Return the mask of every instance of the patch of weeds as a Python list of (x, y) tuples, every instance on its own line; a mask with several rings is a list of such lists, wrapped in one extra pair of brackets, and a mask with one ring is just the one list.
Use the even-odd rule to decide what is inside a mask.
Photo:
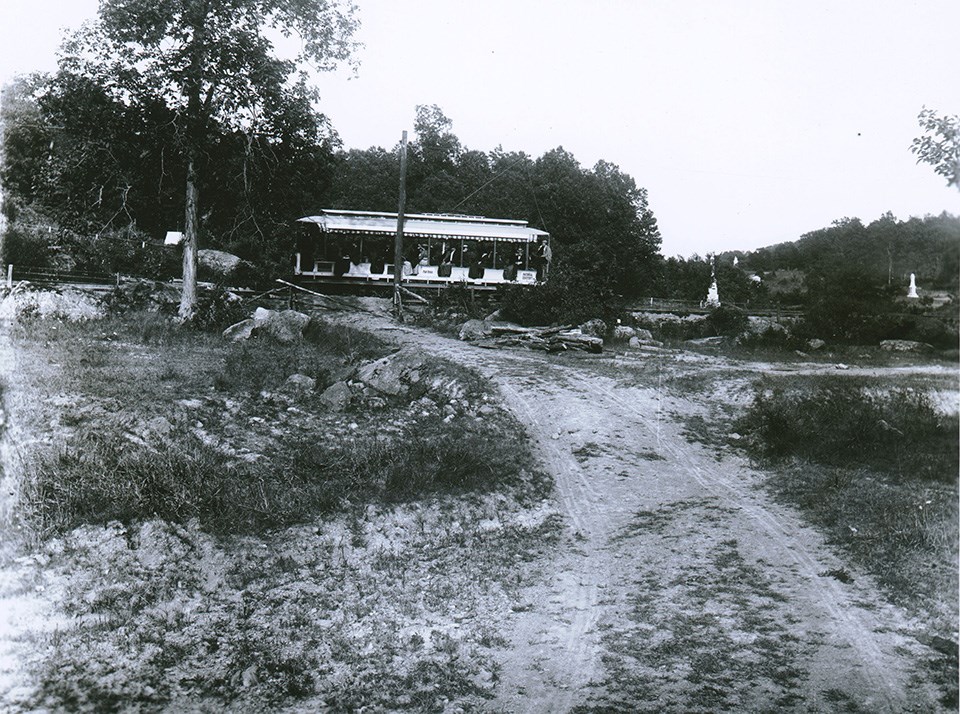
[(937, 412), (926, 394), (908, 389), (900, 389), (878, 394), (865, 389), (865, 384), (854, 380), (837, 378), (819, 380), (813, 390), (778, 383), (771, 388), (761, 384), (757, 389), (753, 403), (736, 425), (737, 431), (748, 437), (746, 444), (753, 455), (775, 460), (796, 456), (832, 466), (869, 466), (907, 480), (923, 480), (955, 483), (960, 464), (957, 447), (957, 436), (960, 425), (957, 416), (945, 416)]
[(424, 417), (402, 427), (399, 432), (388, 438), (367, 437), (344, 446), (312, 441), (301, 442), (291, 446), (292, 460), (288, 470), (289, 478), (303, 482), (319, 496), (318, 504), (327, 511), (345, 501), (357, 503), (377, 499), (393, 502), (411, 501), (432, 494), (450, 494), (481, 493), (497, 488), (521, 487), (530, 499), (542, 498), (553, 488), (547, 476), (535, 467), (523, 429), (511, 416), (503, 414), (499, 420), (445, 419), (434, 416)]
[(100, 429), (85, 428), (57, 452), (38, 455), (26, 466), (21, 498), (22, 517), (42, 536), (65, 532), (80, 525), (158, 517), (180, 524), (196, 517), (213, 530), (250, 527), (264, 506), (258, 486), (263, 483), (243, 466), (233, 463), (189, 433), (180, 434), (174, 442), (163, 442), (154, 448), (133, 443), (120, 432), (104, 432)]
[(268, 339), (236, 343), (229, 347), (223, 360), (221, 370), (214, 376), (214, 385), (219, 391), (257, 393), (279, 387), (291, 374), (303, 374), (316, 380), (321, 387), (327, 383), (331, 366), (330, 358), (312, 345), (300, 343), (291, 345), (281, 344)]
[(847, 584), (853, 583), (854, 579), (850, 573), (844, 568), (836, 568), (819, 573), (819, 577), (831, 577), (842, 583)]
[(330, 323), (314, 317), (310, 321), (304, 330), (303, 337), (304, 341), (317, 347), (325, 353), (343, 358), (350, 362), (355, 362), (382, 357), (392, 349), (373, 333), (334, 323)]
[(599, 445), (593, 442), (587, 442), (572, 452), (580, 463), (583, 463), (590, 458), (601, 456), (603, 452)]

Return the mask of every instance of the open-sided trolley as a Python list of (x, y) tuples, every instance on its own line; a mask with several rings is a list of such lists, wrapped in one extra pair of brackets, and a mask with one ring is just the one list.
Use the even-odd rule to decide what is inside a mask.
[[(481, 287), (493, 287), (500, 284), (535, 284), (546, 279), (551, 254), (548, 233), (527, 226), (526, 221), (443, 214), (407, 214), (404, 219), (401, 276), (405, 285), (440, 286), (446, 283), (464, 283)], [(305, 226), (298, 237), (294, 268), (295, 275), (307, 281), (345, 284), (389, 284), (394, 278), (394, 245), (397, 232), (397, 214), (374, 212), (324, 209), (319, 214), (298, 219)]]

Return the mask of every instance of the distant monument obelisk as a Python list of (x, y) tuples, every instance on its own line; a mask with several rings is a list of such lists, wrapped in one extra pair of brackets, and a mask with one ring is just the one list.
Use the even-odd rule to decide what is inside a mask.
[(705, 303), (709, 307), (720, 307), (720, 302), (715, 271), (714, 256), (711, 255), (711, 282)]
[(916, 281), (914, 273), (910, 273), (910, 283), (907, 298), (911, 298), (915, 299), (919, 298), (917, 291)]

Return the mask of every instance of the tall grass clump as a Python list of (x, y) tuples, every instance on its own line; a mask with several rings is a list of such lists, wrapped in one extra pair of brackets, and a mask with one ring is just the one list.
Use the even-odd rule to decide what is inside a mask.
[(395, 438), (383, 439), (372, 436), (342, 447), (335, 447), (322, 443), (300, 443), (292, 451), (291, 477), (309, 486), (312, 500), (318, 510), (332, 510), (344, 504), (375, 500), (402, 502), (437, 494), (461, 494), (524, 485), (532, 486), (530, 496), (543, 497), (549, 489), (542, 474), (536, 473), (521, 427), (505, 416), (497, 425), (465, 420), (446, 421), (432, 417), (407, 426)]
[(534, 471), (521, 428), (508, 420), (494, 425), (465, 419), (448, 421), (433, 417), (407, 427), (388, 440), (369, 433), (351, 442), (331, 440), (292, 443), (278, 456), (253, 463), (233, 459), (186, 431), (154, 445), (134, 442), (118, 431), (82, 431), (58, 451), (35, 457), (26, 467), (19, 512), (42, 539), (86, 524), (129, 523), (155, 518), (181, 524), (196, 519), (204, 530), (215, 533), (257, 533), (373, 501), (401, 502), (443, 493), (458, 494), (487, 491), (496, 487), (529, 486), (530, 497), (543, 497), (550, 486)]
[(903, 478), (954, 483), (957, 477), (959, 464), (957, 450), (958, 418), (938, 413), (925, 393), (909, 389), (896, 389), (878, 394), (867, 390), (864, 384), (841, 378), (824, 381), (810, 389), (806, 384), (782, 385), (758, 390), (748, 411), (735, 428), (749, 437), (748, 443), (754, 455), (773, 460), (796, 457), (832, 466), (849, 467), (869, 467)]
[(246, 464), (235, 464), (191, 434), (182, 434), (179, 438), (153, 446), (134, 443), (117, 431), (83, 431), (59, 450), (36, 457), (26, 466), (19, 510), (41, 537), (65, 532), (84, 524), (104, 524), (112, 521), (129, 522), (156, 517), (173, 522), (184, 523), (195, 518), (211, 531), (242, 530), (260, 524), (264, 504), (260, 494), (261, 481)]
[(330, 324), (314, 319), (307, 326), (302, 340), (294, 343), (282, 343), (265, 336), (227, 346), (221, 368), (214, 378), (214, 386), (221, 391), (241, 391), (256, 392), (277, 387), (293, 374), (302, 374), (315, 378), (319, 388), (328, 385), (330, 374), (339, 367), (383, 356), (390, 350), (384, 342), (372, 334), (344, 326)]

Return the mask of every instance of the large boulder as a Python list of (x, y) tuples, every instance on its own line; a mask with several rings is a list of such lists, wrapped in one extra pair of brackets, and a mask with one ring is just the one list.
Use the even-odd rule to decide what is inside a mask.
[(633, 327), (622, 325), (617, 325), (614, 329), (614, 338), (618, 340), (628, 340), (634, 337), (637, 337), (637, 332)]
[(243, 260), (237, 256), (224, 251), (209, 249), (201, 249), (197, 251), (197, 257), (198, 265), (204, 268), (211, 273), (222, 276), (227, 276), (234, 272)]
[(391, 396), (399, 396), (408, 393), (411, 387), (419, 384), (423, 381), (426, 356), (421, 352), (407, 347), (393, 354), (361, 366), (357, 372), (357, 379), (375, 391)]
[(58, 290), (33, 290), (30, 284), (21, 281), (0, 302), (0, 320), (17, 321), (34, 318), (58, 320), (72, 322), (80, 322), (99, 319), (105, 314), (103, 302), (96, 296), (78, 289), (68, 287)]
[(460, 328), (458, 335), (459, 339), (465, 341), (472, 341), (482, 339), (490, 335), (489, 325), (484, 321), (473, 319), (464, 323)]
[(252, 317), (234, 324), (229, 327), (222, 333), (224, 338), (235, 342), (245, 340), (255, 336), (266, 336), (282, 343), (290, 343), (298, 341), (302, 338), (304, 330), (310, 322), (309, 316), (294, 310), (276, 311), (258, 307)]
[(279, 342), (286, 343), (296, 342), (302, 338), (303, 332), (310, 320), (309, 315), (293, 310), (277, 311), (265, 311), (271, 313), (258, 321), (255, 314), (254, 320), (258, 322), (257, 329), (257, 334), (264, 334)]

